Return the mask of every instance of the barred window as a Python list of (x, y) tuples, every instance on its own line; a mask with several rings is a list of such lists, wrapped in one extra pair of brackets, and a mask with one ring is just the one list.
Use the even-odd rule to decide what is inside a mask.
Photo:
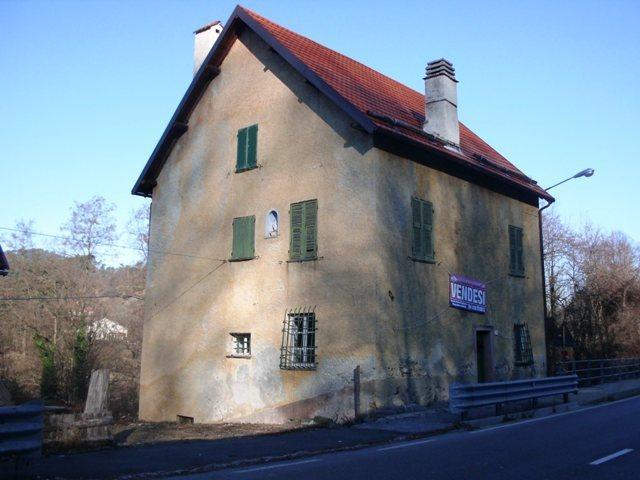
[(521, 324), (515, 324), (514, 327), (515, 353), (515, 365), (522, 366), (533, 365), (533, 359), (531, 343), (529, 330), (526, 322)]
[(232, 341), (232, 356), (249, 356), (251, 353), (251, 335), (248, 333), (231, 333)]
[(316, 346), (315, 342), (316, 324), (315, 309), (300, 308), (293, 310), (287, 311), (283, 322), (281, 354), (280, 359), (280, 368), (288, 370), (311, 370), (316, 368)]

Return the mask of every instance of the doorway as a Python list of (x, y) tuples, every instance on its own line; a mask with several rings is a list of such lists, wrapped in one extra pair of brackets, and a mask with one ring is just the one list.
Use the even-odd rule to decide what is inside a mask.
[(492, 343), (492, 330), (488, 329), (478, 329), (476, 332), (476, 353), (477, 379), (478, 383), (483, 383), (493, 381), (493, 372)]

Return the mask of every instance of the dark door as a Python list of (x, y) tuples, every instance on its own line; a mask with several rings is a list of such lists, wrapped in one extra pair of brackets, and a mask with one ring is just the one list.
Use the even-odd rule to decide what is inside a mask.
[(477, 330), (476, 335), (477, 373), (478, 383), (490, 382), (492, 379), (493, 368), (491, 342), (491, 332), (487, 330)]

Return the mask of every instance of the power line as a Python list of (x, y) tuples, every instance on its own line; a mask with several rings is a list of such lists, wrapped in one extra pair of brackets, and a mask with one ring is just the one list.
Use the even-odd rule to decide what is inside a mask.
[[(125, 299), (130, 298), (134, 298), (140, 300), (144, 299), (133, 295), (96, 295), (94, 296), (72, 296), (50, 297), (38, 296), (40, 297), (0, 297), (0, 301), (22, 301), (45, 300), (69, 300), (92, 299), (115, 298)], [(152, 318), (166, 309), (195, 287), (202, 282), (225, 264), (228, 260), (220, 260), (221, 263), (209, 271), (195, 282), (163, 306), (154, 314), (152, 314), (150, 318)]]
[(162, 306), (154, 314), (150, 315), (149, 320), (155, 317), (163, 311), (173, 304), (188, 292), (194, 288), (206, 279), (215, 272), (222, 266), (227, 263), (227, 260), (222, 260), (221, 263), (209, 271), (203, 276), (194, 283), (179, 294), (167, 303)]
[[(6, 227), (0, 227), (0, 230), (10, 231), (51, 238), (69, 241), (76, 241), (78, 240), (71, 237), (35, 232), (28, 230), (24, 230)], [(190, 254), (186, 254), (152, 249), (146, 249), (147, 253), (154, 253), (191, 258), (200, 259), (223, 261), (223, 259), (202, 256)], [(101, 246), (119, 248), (127, 249), (145, 252), (144, 248), (134, 247), (124, 245), (108, 243), (102, 243), (98, 242), (95, 246)]]
[(92, 299), (115, 298), (125, 299), (132, 298), (140, 300), (143, 300), (143, 298), (132, 295), (96, 295), (94, 296), (72, 296), (50, 297), (46, 297), (42, 296), (38, 297), (0, 297), (0, 301), (21, 301), (44, 300), (71, 300)]

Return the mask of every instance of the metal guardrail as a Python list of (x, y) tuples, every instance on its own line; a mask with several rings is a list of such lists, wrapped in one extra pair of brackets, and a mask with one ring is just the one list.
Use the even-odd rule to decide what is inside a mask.
[(32, 401), (19, 406), (5, 407), (0, 407), (0, 460), (11, 459), (39, 457), (41, 454), (43, 439), (42, 435), (43, 427), (44, 410), (42, 401)]
[(620, 358), (618, 359), (604, 359), (574, 360), (558, 363), (556, 369), (556, 373), (560, 375), (575, 374), (579, 377), (579, 386), (589, 386), (602, 383), (638, 377), (640, 377), (640, 358)]
[(487, 383), (463, 384), (455, 383), (450, 386), (450, 412), (455, 413), (460, 413), (464, 416), (467, 411), (473, 408), (495, 405), (497, 412), (503, 403), (528, 400), (534, 401), (539, 398), (558, 395), (562, 395), (567, 403), (569, 393), (577, 393), (578, 387), (578, 379), (577, 375), (562, 376)]

